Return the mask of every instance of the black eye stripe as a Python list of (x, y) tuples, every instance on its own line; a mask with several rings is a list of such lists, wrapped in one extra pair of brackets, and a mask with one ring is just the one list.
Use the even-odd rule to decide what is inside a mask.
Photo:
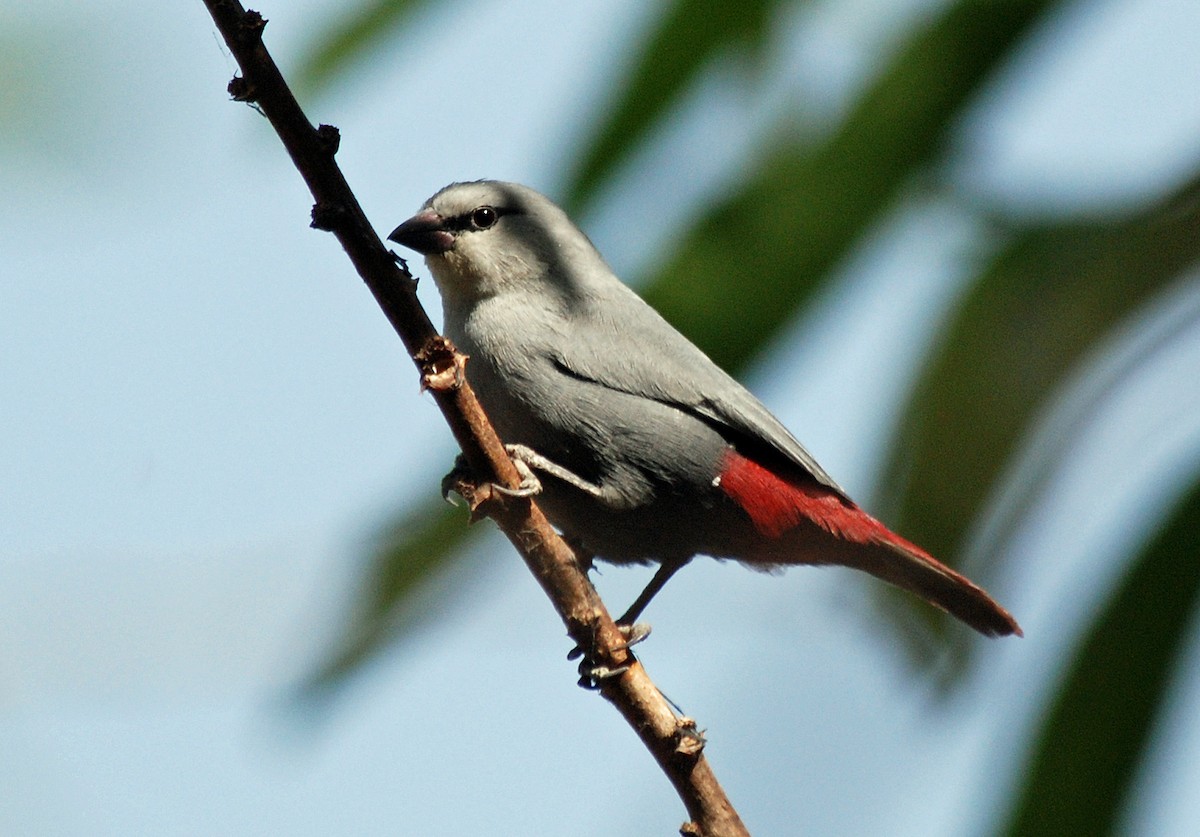
[[(443, 225), (445, 229), (452, 231), (475, 231), (492, 227), (505, 215), (518, 214), (520, 210), (498, 206), (485, 205), (473, 208), (461, 214), (444, 220)], [(476, 217), (479, 212), (490, 210), (494, 217), (490, 224), (479, 224)]]

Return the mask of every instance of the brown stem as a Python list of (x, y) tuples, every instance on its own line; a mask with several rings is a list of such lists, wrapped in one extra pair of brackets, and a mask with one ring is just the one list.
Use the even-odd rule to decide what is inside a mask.
[[(463, 375), (465, 359), (446, 338), (439, 336), (417, 298), (413, 277), (376, 235), (334, 160), (339, 138), (337, 129), (324, 125), (313, 129), (260, 39), (266, 20), (234, 0), (204, 0), (243, 74), (228, 86), (233, 99), (255, 103), (272, 124), (315, 198), (311, 225), (334, 233), (421, 371), (423, 386), (431, 391), (473, 471), (514, 489), (521, 479)], [(694, 722), (676, 715), (635, 658), (624, 647), (623, 638), (573, 552), (554, 531), (533, 501), (480, 495), (478, 507), (492, 517), (516, 547), (556, 608), (570, 635), (597, 664), (611, 668), (629, 667), (623, 674), (600, 681), (600, 692), (614, 704), (645, 744), (677, 790), (691, 819), (680, 833), (708, 837), (733, 837), (748, 834), (703, 756), (703, 739)]]

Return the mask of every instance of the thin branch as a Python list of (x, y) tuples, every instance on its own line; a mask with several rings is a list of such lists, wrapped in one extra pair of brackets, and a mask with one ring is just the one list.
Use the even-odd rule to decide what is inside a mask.
[[(243, 73), (230, 83), (229, 91), (236, 100), (255, 103), (270, 121), (315, 198), (311, 225), (334, 233), (419, 368), (423, 387), (431, 391), (474, 473), (492, 478), (501, 485), (517, 487), (521, 479), (464, 378), (465, 359), (446, 338), (439, 336), (415, 295), (416, 283), (404, 264), (387, 250), (367, 220), (334, 159), (339, 139), (337, 129), (324, 125), (313, 129), (260, 39), (266, 22), (259, 13), (245, 10), (236, 0), (203, 0)], [(703, 739), (693, 720), (677, 717), (639, 663), (624, 646), (624, 640), (575, 555), (551, 527), (533, 501), (501, 497), (484, 485), (470, 498), (473, 507), (491, 516), (514, 544), (558, 611), (572, 639), (599, 665), (614, 669), (629, 666), (622, 674), (599, 681), (599, 691), (614, 704), (649, 749), (678, 792), (691, 819), (680, 832), (697, 837), (731, 837), (748, 834), (703, 755)]]

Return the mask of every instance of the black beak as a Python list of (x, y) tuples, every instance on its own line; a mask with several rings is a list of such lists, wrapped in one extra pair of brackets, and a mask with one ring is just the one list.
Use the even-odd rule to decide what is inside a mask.
[(449, 230), (439, 214), (430, 210), (423, 210), (394, 229), (387, 239), (425, 255), (441, 254), (453, 248), (455, 241), (454, 233)]

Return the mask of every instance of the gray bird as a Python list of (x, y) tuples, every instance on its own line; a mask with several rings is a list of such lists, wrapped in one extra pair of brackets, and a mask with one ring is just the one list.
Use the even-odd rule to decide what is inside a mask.
[(443, 299), (446, 333), (468, 357), (467, 377), (509, 451), (535, 475), (541, 492), (536, 500), (554, 525), (591, 555), (617, 564), (658, 562), (660, 570), (621, 621), (632, 622), (670, 576), (697, 554), (738, 561), (760, 571), (794, 564), (850, 566), (910, 591), (990, 637), (1022, 633), (1016, 621), (982, 589), (888, 529), (858, 507), (760, 401), (692, 344), (615, 276), (591, 242), (553, 202), (526, 186), (487, 180), (447, 185), (388, 238), (423, 255)]

